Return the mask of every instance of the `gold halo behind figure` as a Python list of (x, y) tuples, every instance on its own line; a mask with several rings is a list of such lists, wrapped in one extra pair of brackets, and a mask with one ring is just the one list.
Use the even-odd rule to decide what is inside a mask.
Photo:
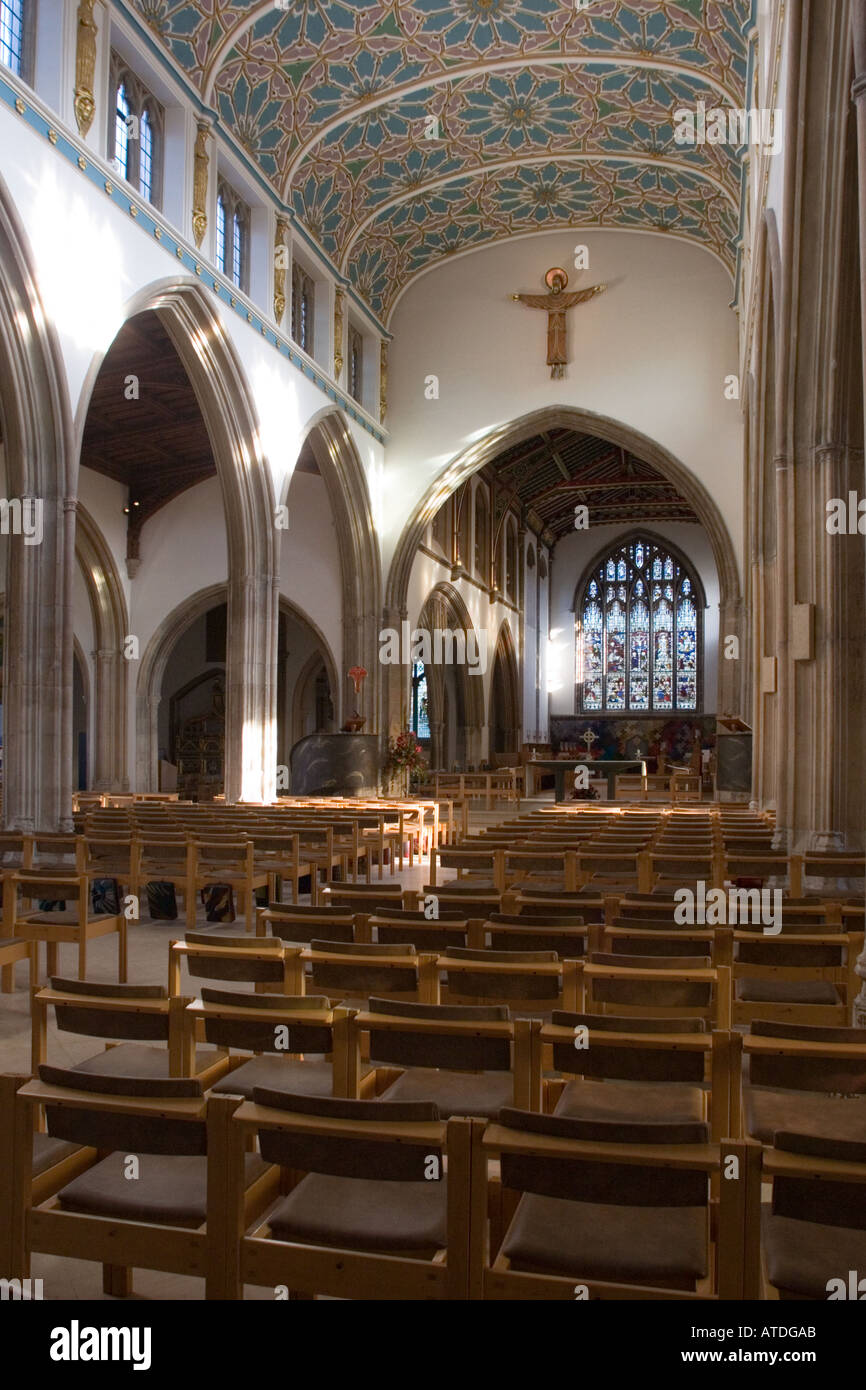
[(562, 282), (561, 288), (566, 289), (568, 282), (568, 274), (562, 267), (553, 267), (548, 270), (544, 277), (544, 282), (552, 291), (555, 279), (560, 278)]

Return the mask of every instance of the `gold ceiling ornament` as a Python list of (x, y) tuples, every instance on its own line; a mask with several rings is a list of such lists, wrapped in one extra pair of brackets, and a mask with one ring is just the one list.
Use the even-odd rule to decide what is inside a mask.
[(97, 28), (93, 16), (94, 0), (81, 0), (78, 7), (77, 18), (76, 70), (74, 96), (74, 110), (80, 134), (86, 136), (91, 126), (95, 114), (94, 82)]
[(282, 321), (286, 306), (286, 274), (288, 266), (288, 252), (287, 237), (289, 226), (287, 219), (281, 216), (277, 216), (274, 249), (274, 315), (278, 326)]
[(207, 210), (209, 159), (207, 148), (209, 133), (209, 124), (200, 120), (197, 124), (197, 132), (194, 153), (194, 176), (192, 221), (196, 246), (201, 246), (208, 225)]
[(388, 344), (387, 340), (382, 340), (380, 347), (380, 396), (379, 401), (380, 423), (384, 423), (387, 412), (388, 355)]
[(337, 287), (335, 292), (334, 313), (334, 378), (338, 382), (343, 369), (344, 360), (343, 358), (344, 322), (343, 318), (344, 292), (342, 288)]

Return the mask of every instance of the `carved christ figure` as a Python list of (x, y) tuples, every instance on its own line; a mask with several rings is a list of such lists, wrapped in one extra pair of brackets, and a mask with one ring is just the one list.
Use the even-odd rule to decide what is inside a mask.
[(519, 293), (511, 296), (513, 300), (522, 302), (530, 307), (543, 309), (548, 312), (547, 364), (551, 366), (551, 379), (564, 378), (564, 367), (567, 361), (567, 341), (566, 314), (568, 310), (606, 290), (607, 285), (601, 284), (568, 294), (564, 292), (568, 282), (568, 276), (564, 269), (556, 267), (547, 271), (543, 281), (550, 287), (548, 295)]

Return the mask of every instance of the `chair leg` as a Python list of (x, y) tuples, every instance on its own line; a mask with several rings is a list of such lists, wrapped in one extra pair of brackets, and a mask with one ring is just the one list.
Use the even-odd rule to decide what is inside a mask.
[[(88, 940), (86, 926), (80, 929), (79, 942), (79, 967), (78, 976), (79, 980), (83, 980), (87, 978), (87, 952)], [(55, 973), (52, 969), (51, 974)]]
[(58, 965), (59, 949), (57, 943), (49, 942), (46, 945), (46, 968), (47, 978), (60, 974)]
[(118, 977), (120, 983), (127, 983), (128, 979), (128, 924), (125, 916), (121, 914), (118, 930)]
[(133, 1292), (133, 1271), (130, 1267), (103, 1264), (103, 1292), (107, 1295), (120, 1298), (130, 1297)]
[(8, 964), (0, 968), (0, 992), (5, 993), (10, 993), (14, 992), (14, 964)]

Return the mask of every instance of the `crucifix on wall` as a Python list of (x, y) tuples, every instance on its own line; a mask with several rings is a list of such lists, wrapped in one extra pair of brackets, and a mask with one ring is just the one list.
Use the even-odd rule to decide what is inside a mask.
[(567, 358), (567, 339), (566, 314), (568, 310), (606, 290), (607, 285), (601, 284), (568, 294), (564, 292), (568, 282), (568, 274), (560, 267), (552, 267), (546, 273), (543, 281), (549, 286), (549, 293), (544, 295), (523, 293), (512, 294), (512, 300), (519, 301), (530, 307), (543, 309), (548, 312), (547, 361), (551, 368), (551, 379), (562, 379)]

